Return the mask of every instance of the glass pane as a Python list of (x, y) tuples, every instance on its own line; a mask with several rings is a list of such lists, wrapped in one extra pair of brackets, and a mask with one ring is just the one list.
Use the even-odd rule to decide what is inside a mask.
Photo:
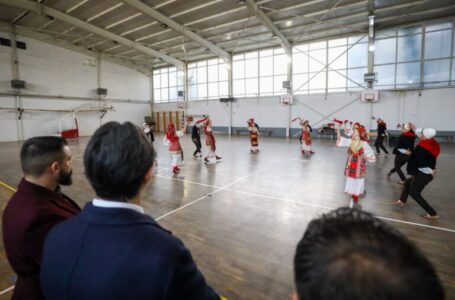
[(389, 39), (376, 40), (375, 45), (374, 58), (375, 64), (380, 64), (393, 63), (395, 62), (396, 50), (396, 38), (393, 38)]
[(227, 97), (229, 93), (228, 90), (228, 82), (226, 81), (222, 81), (224, 82), (219, 82), (219, 96), (222, 97)]
[(260, 57), (271, 56), (273, 55), (273, 49), (266, 49), (268, 50), (264, 50), (260, 51)]
[(293, 76), (293, 89), (295, 92), (296, 93), (303, 92), (307, 92), (308, 90), (308, 74), (299, 74)]
[(208, 60), (208, 65), (217, 65), (218, 63), (218, 59), (210, 59), (212, 60)]
[(422, 25), (420, 25), (416, 26), (402, 27), (398, 29), (398, 35), (407, 35), (411, 34), (420, 33), (422, 32)]
[(207, 97), (207, 84), (198, 84), (198, 98), (201, 99), (206, 99)]
[(309, 56), (310, 54), (309, 61), (309, 71), (312, 72), (317, 72), (325, 68), (326, 60), (326, 50), (324, 49), (325, 50), (320, 50), (310, 51)]
[(274, 55), (278, 55), (286, 53), (285, 52), (283, 48), (275, 48), (274, 51)]
[(302, 44), (304, 45), (300, 45), (294, 46), (293, 53), (302, 52), (307, 52), (308, 50), (308, 44)]
[(262, 95), (265, 93), (273, 93), (273, 77), (261, 77), (260, 80), (260, 94)]
[(227, 64), (220, 64), (219, 67), (219, 80), (222, 81), (228, 80), (228, 77)]
[(330, 40), (328, 41), (328, 45), (329, 47), (333, 47), (342, 46), (347, 44), (347, 38), (342, 38), (340, 39)]
[(258, 78), (254, 78), (250, 79), (246, 79), (245, 86), (245, 91), (247, 96), (257, 96), (258, 94)]
[(287, 73), (287, 62), (286, 55), (276, 55), (278, 56), (274, 56), (274, 75), (282, 75)]
[(218, 98), (219, 93), (218, 90), (218, 83), (216, 82), (212, 83), (209, 83), (208, 86), (208, 95), (210, 99), (217, 98)]
[(273, 57), (266, 57), (262, 58), (261, 56), (260, 61), (260, 77), (273, 75)]
[(325, 90), (326, 86), (326, 74), (327, 73), (323, 72), (316, 75), (315, 74), (317, 73), (310, 73), (310, 78), (309, 87), (310, 91), (313, 90)]
[(239, 79), (241, 80), (234, 80), (233, 83), (233, 92), (234, 96), (244, 96), (245, 94), (245, 80), (243, 79)]
[(357, 69), (349, 69), (348, 71), (348, 75), (347, 75), (350, 80), (347, 81), (347, 84), (349, 88), (359, 88), (359, 87), (356, 83), (360, 84), (360, 85), (364, 86), (364, 74), (367, 73), (367, 68), (361, 68)]
[(160, 73), (160, 69), (156, 69), (158, 70), (153, 70), (153, 75), (161, 74)]
[(245, 58), (247, 59), (252, 58), (257, 58), (258, 56), (258, 52), (256, 51), (254, 52), (249, 52), (245, 54)]
[(207, 61), (199, 61), (198, 63), (197, 61), (197, 65), (198, 69), (200, 67), (206, 67), (207, 65)]
[(367, 66), (368, 60), (368, 45), (366, 44), (357, 44), (353, 46), (348, 50), (348, 68), (360, 67)]
[(214, 82), (218, 81), (218, 65), (212, 65), (208, 67), (208, 81), (210, 82)]
[(329, 71), (328, 76), (328, 87), (329, 89), (338, 88), (345, 88), (346, 86), (346, 70), (342, 70), (337, 72), (333, 71)]
[(427, 31), (425, 32), (437, 30), (450, 29), (452, 28), (452, 23), (450, 22), (445, 22), (443, 23), (438, 23), (428, 24), (427, 23), (425, 31)]
[(177, 80), (178, 86), (184, 86), (184, 72), (180, 71), (178, 71), (177, 74)]
[(442, 59), (444, 60), (426, 61), (425, 60), (424, 67), (424, 82), (436, 82), (447, 81), (449, 80), (450, 64), (450, 60), (448, 59)]
[(328, 49), (329, 53), (328, 61), (330, 68), (335, 69), (346, 69), (347, 67), (347, 55), (346, 51), (347, 47), (338, 47), (334, 48), (330, 48)]
[(282, 82), (285, 81), (286, 81), (286, 76), (275, 76), (274, 79), (274, 94), (276, 95), (280, 95), (285, 94), (287, 93), (287, 89), (282, 87), (283, 86)]
[(196, 63), (189, 63), (188, 66), (188, 68), (195, 68), (196, 67)]
[(396, 30), (394, 27), (393, 29), (389, 29), (378, 31), (375, 34), (375, 38), (377, 39), (384, 38), (395, 37), (396, 35)]
[(233, 64), (233, 78), (236, 79), (244, 78), (245, 76), (245, 61), (241, 60), (243, 61), (235, 61)]
[(312, 50), (325, 49), (326, 47), (326, 41), (321, 41), (323, 42), (310, 43), (309, 45), (309, 49)]
[(234, 61), (241, 60), (245, 59), (244, 58), (244, 54), (240, 54), (238, 55), (234, 55), (233, 58)]
[(189, 96), (188, 94), (189, 100), (193, 100), (197, 99), (197, 85), (190, 85), (188, 86), (189, 92)]
[(365, 43), (369, 42), (368, 41), (368, 36), (366, 35), (360, 35), (358, 36), (352, 36), (348, 37), (348, 44)]
[(411, 35), (413, 36), (398, 37), (398, 49), (397, 62), (403, 62), (416, 60), (420, 60), (421, 54), (421, 35)]
[(160, 88), (161, 86), (161, 80), (160, 75), (154, 75), (153, 78), (153, 82), (154, 88)]
[(197, 70), (197, 76), (198, 84), (202, 83), (206, 83), (207, 81), (207, 67), (198, 67)]
[(168, 73), (163, 73), (165, 74), (161, 74), (161, 88), (168, 87)]
[(413, 63), (398, 64), (397, 69), (396, 84), (402, 86), (415, 86), (419, 84), (420, 80), (420, 65), (421, 64), (418, 62)]
[(188, 84), (196, 84), (197, 82), (197, 74), (196, 69), (188, 69)]
[(393, 88), (395, 77), (395, 64), (390, 65), (376, 66), (375, 66), (374, 70), (377, 74), (377, 83), (375, 83), (375, 86), (382, 86), (386, 85), (390, 87), (391, 85)]
[(293, 72), (294, 74), (299, 73), (304, 73), (308, 72), (308, 56), (304, 54), (299, 52), (295, 52), (293, 55)]
[(161, 90), (159, 89), (154, 89), (154, 101), (157, 102), (161, 102)]
[(258, 71), (259, 73), (258, 66), (258, 59), (250, 59), (245, 61), (245, 68), (246, 76), (247, 78), (258, 77)]
[(169, 88), (169, 99), (172, 100), (176, 101), (178, 99), (177, 88), (178, 87), (173, 87)]
[(169, 73), (169, 85), (170, 87), (174, 87), (177, 86), (177, 74), (176, 72), (173, 72)]
[(166, 88), (162, 88), (161, 91), (161, 99), (163, 102), (167, 102), (169, 100), (168, 89)]
[(451, 47), (452, 43), (452, 30), (446, 30), (444, 31), (430, 32), (425, 35), (425, 59), (437, 58), (448, 57), (450, 56)]

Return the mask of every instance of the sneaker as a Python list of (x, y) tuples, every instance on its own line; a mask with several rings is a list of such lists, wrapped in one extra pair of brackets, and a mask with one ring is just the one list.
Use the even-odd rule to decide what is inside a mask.
[(390, 178), (392, 174), (393, 173), (389, 172), (386, 174), (387, 178)]
[(310, 151), (310, 154), (315, 154), (315, 152), (314, 151)]
[(428, 219), (433, 220), (441, 218), (438, 216), (440, 215), (433, 215), (425, 214), (427, 215), (422, 215), (422, 217)]
[(353, 209), (355, 207), (355, 203), (353, 199), (350, 200), (349, 208)]
[(393, 204), (400, 207), (404, 207), (405, 205), (405, 203), (400, 200), (396, 200), (398, 201), (393, 202)]

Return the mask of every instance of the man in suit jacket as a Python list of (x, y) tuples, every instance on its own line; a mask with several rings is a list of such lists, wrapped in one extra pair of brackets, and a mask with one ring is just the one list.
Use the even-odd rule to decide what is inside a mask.
[(149, 141), (139, 128), (128, 122), (121, 124), (114, 122), (109, 122), (98, 129), (87, 145), (84, 156), (85, 173), (98, 198), (87, 204), (78, 216), (55, 227), (48, 236), (45, 243), (41, 276), (42, 287), (47, 300), (76, 299), (116, 300), (133, 299), (157, 299), (216, 300), (221, 299), (207, 283), (195, 264), (189, 251), (180, 240), (156, 223), (153, 218), (145, 214), (141, 206), (141, 197), (146, 185), (152, 178), (152, 165), (155, 158), (155, 152)]
[(12, 300), (25, 300), (44, 299), (40, 288), (39, 277), (44, 240), (46, 235), (53, 226), (76, 215), (80, 210), (79, 206), (68, 197), (60, 192), (59, 184), (64, 185), (71, 185), (71, 152), (65, 140), (59, 137), (36, 137), (28, 140), (23, 144), (20, 155), (22, 168), (24, 176), (20, 183), (17, 191), (8, 203), (3, 215), (3, 238), (8, 261), (17, 275), (17, 279)]

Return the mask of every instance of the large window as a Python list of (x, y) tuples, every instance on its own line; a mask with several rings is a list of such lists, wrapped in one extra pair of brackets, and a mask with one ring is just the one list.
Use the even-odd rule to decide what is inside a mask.
[(188, 99), (192, 101), (195, 100), (200, 100), (215, 99), (228, 96), (228, 73), (226, 63), (221, 59), (211, 59), (188, 64), (188, 87), (189, 91), (188, 95)]
[(184, 90), (184, 73), (176, 68), (172, 67), (170, 68), (164, 68), (158, 69), (153, 71), (153, 78), (154, 100), (155, 103), (170, 102), (181, 100), (183, 100), (183, 96), (177, 96), (180, 94), (177, 92)]
[(354, 36), (307, 44), (297, 45), (293, 48), (293, 89), (295, 94), (321, 93), (351, 90), (360, 90), (364, 88), (363, 77), (367, 70), (368, 54), (367, 50), (368, 46), (366, 36)]
[(233, 92), (235, 97), (245, 97), (266, 96), (287, 94), (287, 90), (282, 87), (282, 82), (287, 80), (287, 67), (288, 61), (287, 56), (282, 48), (275, 48), (245, 53), (233, 56)]

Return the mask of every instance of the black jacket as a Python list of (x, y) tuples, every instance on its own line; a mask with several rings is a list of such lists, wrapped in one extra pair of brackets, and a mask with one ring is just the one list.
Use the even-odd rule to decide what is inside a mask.
[(415, 149), (409, 161), (407, 166), (407, 170), (408, 174), (415, 176), (419, 173), (419, 168), (424, 168), (428, 167), (434, 170), (436, 167), (436, 159), (429, 151), (418, 145)]
[(414, 151), (416, 136), (410, 136), (400, 135), (398, 139), (397, 143), (393, 151), (393, 154), (399, 155), (403, 154), (399, 152), (398, 149), (404, 149), (408, 150), (412, 152)]
[(385, 136), (385, 133), (387, 129), (386, 125), (384, 123), (380, 123), (378, 124), (377, 133), (378, 137), (382, 137)]
[(194, 125), (192, 128), (192, 139), (200, 139), (200, 130), (198, 126)]

